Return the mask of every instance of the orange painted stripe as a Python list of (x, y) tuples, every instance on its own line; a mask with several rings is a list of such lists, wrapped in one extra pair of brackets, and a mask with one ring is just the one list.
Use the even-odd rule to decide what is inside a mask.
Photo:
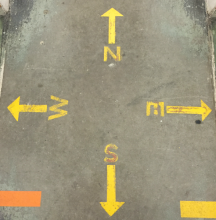
[(41, 191), (0, 191), (0, 206), (9, 207), (40, 207), (41, 201)]

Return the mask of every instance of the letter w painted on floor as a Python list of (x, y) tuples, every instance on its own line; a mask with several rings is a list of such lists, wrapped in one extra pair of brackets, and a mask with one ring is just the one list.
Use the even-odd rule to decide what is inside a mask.
[(49, 110), (55, 112), (60, 113), (55, 115), (49, 116), (48, 120), (50, 120), (65, 116), (65, 114), (66, 116), (68, 112), (64, 110), (59, 109), (57, 109), (66, 105), (68, 105), (68, 100), (57, 98), (59, 97), (51, 96), (51, 99), (59, 102), (62, 102), (49, 108)]

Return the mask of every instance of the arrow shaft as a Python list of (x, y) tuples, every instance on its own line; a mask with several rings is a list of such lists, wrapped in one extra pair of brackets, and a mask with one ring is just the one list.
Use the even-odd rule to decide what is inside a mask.
[(107, 202), (116, 202), (116, 180), (115, 169), (115, 165), (107, 165)]
[(201, 107), (192, 107), (176, 106), (168, 106), (166, 107), (167, 113), (174, 114), (202, 114), (203, 112), (203, 108)]
[(204, 219), (211, 218), (211, 219), (216, 218), (216, 202), (196, 201), (180, 201), (181, 217), (184, 218), (200, 218)]
[(115, 16), (110, 16), (109, 19), (109, 34), (108, 32), (109, 38), (109, 44), (115, 44), (115, 38), (116, 34), (115, 29), (116, 31), (115, 24), (116, 20)]
[(19, 108), (19, 112), (36, 112), (40, 113), (47, 112), (47, 105), (20, 105)]

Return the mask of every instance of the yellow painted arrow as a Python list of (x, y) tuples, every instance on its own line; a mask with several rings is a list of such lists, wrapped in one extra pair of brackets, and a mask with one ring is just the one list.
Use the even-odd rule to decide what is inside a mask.
[(125, 203), (123, 202), (117, 202), (116, 199), (116, 182), (115, 169), (115, 165), (107, 165), (107, 202), (100, 202), (101, 205), (107, 213), (111, 216)]
[(19, 113), (22, 112), (38, 112), (40, 113), (47, 112), (47, 105), (20, 105), (20, 97), (18, 97), (15, 101), (8, 106), (8, 109), (17, 121), (19, 120)]
[(103, 17), (109, 17), (109, 34), (108, 32), (109, 38), (107, 39), (109, 39), (108, 43), (111, 44), (115, 44), (115, 35), (116, 37), (115, 22), (116, 16), (124, 16), (118, 12), (118, 11), (113, 8), (111, 8), (111, 9), (107, 11), (107, 12), (100, 16)]
[(210, 114), (212, 110), (201, 100), (201, 107), (193, 107), (177, 106), (167, 106), (166, 109), (167, 113), (176, 114), (201, 114), (202, 116), (202, 121), (204, 121), (206, 117)]

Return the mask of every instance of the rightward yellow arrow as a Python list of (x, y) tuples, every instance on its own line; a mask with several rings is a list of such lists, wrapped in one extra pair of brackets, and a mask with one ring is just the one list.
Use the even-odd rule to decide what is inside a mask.
[(19, 113), (22, 112), (35, 112), (42, 113), (47, 112), (47, 105), (20, 105), (20, 97), (18, 97), (15, 101), (8, 106), (8, 109), (17, 121), (19, 120)]
[(194, 201), (180, 201), (181, 217), (184, 218), (200, 218), (205, 219), (207, 218), (216, 219), (216, 202), (195, 201)]
[(193, 107), (177, 106), (167, 106), (166, 109), (167, 113), (182, 114), (198, 114), (202, 115), (202, 121), (204, 121), (206, 117), (210, 114), (212, 110), (201, 100), (201, 107)]
[(100, 202), (101, 205), (110, 216), (111, 216), (125, 203), (123, 202), (117, 202), (116, 199), (116, 182), (115, 169), (115, 165), (107, 165), (107, 202)]
[(115, 38), (116, 34), (115, 21), (116, 18), (114, 17), (119, 16), (124, 16), (118, 12), (118, 11), (113, 8), (111, 8), (111, 9), (107, 11), (107, 12), (100, 16), (103, 17), (109, 17), (109, 31), (108, 35), (109, 33), (108, 43), (111, 44), (115, 44)]

